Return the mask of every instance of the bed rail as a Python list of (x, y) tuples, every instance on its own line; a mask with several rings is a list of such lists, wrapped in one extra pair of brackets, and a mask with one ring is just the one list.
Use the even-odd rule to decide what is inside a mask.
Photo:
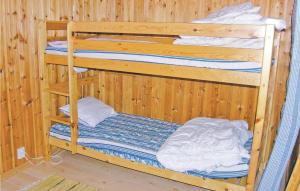
[(46, 30), (67, 30), (67, 27), (68, 21), (47, 21), (46, 24)]
[(160, 43), (149, 43), (127, 42), (122, 42), (100, 41), (90, 40), (74, 39), (74, 48), (76, 49), (102, 51), (104, 46), (106, 51), (111, 51), (132, 53), (149, 54), (154, 54), (172, 56), (183, 56), (204, 58), (213, 59), (235, 60), (244, 61), (251, 61), (261, 63), (262, 60), (263, 50), (251, 49), (230, 48), (220, 47), (197, 46), (187, 45), (164, 44)]
[[(69, 41), (69, 48), (71, 45), (73, 50), (79, 49), (86, 50), (103, 50), (103, 46), (108, 51), (124, 52), (142, 54), (157, 54), (165, 56), (184, 56), (196, 58), (218, 59), (229, 60), (236, 60), (259, 63), (261, 67), (263, 64), (263, 59), (264, 49), (227, 48), (223, 47), (194, 46), (192, 45), (179, 45), (160, 43), (124, 42), (96, 41), (79, 39), (73, 34), (80, 33), (91, 33), (143, 35), (186, 35), (201, 36), (255, 38), (262, 38), (266, 36), (266, 25), (257, 25), (253, 26), (245, 25), (203, 24), (169, 23), (145, 23), (123, 22), (70, 22), (68, 25), (68, 30), (72, 36)], [(192, 79), (228, 83), (255, 86), (260, 86), (260, 74), (247, 72), (232, 71), (204, 68), (191, 67), (167, 65), (162, 66), (155, 64), (139, 62), (139, 67), (136, 63), (128, 61), (118, 61), (107, 59), (95, 59), (75, 57), (73, 61), (75, 66), (106, 70), (113, 70), (117, 71), (152, 75)], [(89, 64), (97, 60), (103, 64)], [(181, 71), (177, 71), (179, 68)]]
[(229, 37), (252, 38), (260, 38), (265, 36), (265, 26), (261, 25), (239, 25), (217, 24), (201, 24), (179, 23), (160, 23), (138, 22), (113, 22), (113, 26), (111, 22), (77, 22), (72, 24), (71, 22), (73, 32), (81, 32), (104, 33), (114, 33), (129, 34), (166, 35), (185, 35), (198, 36), (221, 37)]

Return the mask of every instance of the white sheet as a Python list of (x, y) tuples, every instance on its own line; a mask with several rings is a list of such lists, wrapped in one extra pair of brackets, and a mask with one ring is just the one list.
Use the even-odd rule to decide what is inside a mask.
[(157, 160), (167, 168), (177, 171), (183, 172), (189, 170), (211, 171), (220, 168), (220, 169), (237, 165), (242, 162), (242, 158), (250, 158), (248, 151), (243, 147), (247, 140), (251, 137), (251, 133), (247, 130), (248, 128), (246, 121), (231, 121), (223, 119), (201, 118), (196, 118), (189, 121), (175, 131), (165, 142), (157, 153)]

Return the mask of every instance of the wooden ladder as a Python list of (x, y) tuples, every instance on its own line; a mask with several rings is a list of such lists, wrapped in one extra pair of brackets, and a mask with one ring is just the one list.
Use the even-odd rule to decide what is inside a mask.
[[(68, 34), (69, 49), (68, 50), (68, 65), (62, 64), (63, 65), (68, 66), (68, 81), (51, 84), (50, 81), (50, 66), (53, 65), (45, 60), (45, 50), (47, 46), (47, 30), (52, 30), (47, 28), (45, 22), (39, 22), (39, 29), (40, 33), (39, 38), (39, 59), (40, 65), (39, 67), (40, 71), (41, 89), (43, 125), (43, 138), (45, 146), (45, 150), (44, 154), (46, 160), (49, 160), (51, 152), (49, 138), (49, 134), (52, 123), (60, 123), (69, 126), (71, 129), (71, 149), (72, 153), (76, 153), (78, 133), (78, 117), (77, 108), (78, 92), (78, 88), (95, 82), (98, 78), (95, 76), (82, 78), (78, 79), (77, 73), (73, 70), (73, 51), (72, 40), (73, 36)], [(67, 97), (69, 101), (70, 117), (66, 117), (65, 115), (53, 115), (51, 111), (51, 94)]]

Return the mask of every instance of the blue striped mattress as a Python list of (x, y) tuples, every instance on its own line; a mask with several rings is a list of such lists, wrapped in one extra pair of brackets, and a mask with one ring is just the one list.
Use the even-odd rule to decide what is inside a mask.
[[(164, 121), (133, 115), (123, 113), (119, 113), (119, 115), (108, 118), (100, 123), (94, 128), (79, 124), (79, 133), (78, 144), (98, 151), (106, 154), (115, 156), (152, 166), (159, 168), (164, 168), (156, 158), (156, 154), (160, 147), (165, 141), (180, 125)], [(246, 176), (248, 173), (248, 169), (227, 171), (225, 170), (208, 172), (202, 171), (190, 171), (184, 172), (190, 175), (211, 178), (234, 178)], [(65, 140), (70, 141), (70, 128), (65, 125), (56, 123), (51, 127), (50, 136)], [(252, 140), (248, 140), (244, 147), (250, 152)], [(250, 161), (245, 159), (241, 165), (246, 166)]]
[[(250, 62), (233, 60), (211, 59), (200, 58), (181, 56), (171, 56), (148, 54), (143, 54), (123, 52), (98, 51), (89, 50), (76, 50), (74, 55), (78, 57), (95, 58), (113, 60), (127, 61), (148, 63), (157, 64), (163, 64), (184, 66), (195, 67), (218, 69), (235, 71), (246, 72), (253, 72), (258, 73), (261, 71), (261, 67), (258, 63), (254, 62)], [(45, 49), (47, 54), (62, 55), (67, 55), (67, 48), (49, 46)]]

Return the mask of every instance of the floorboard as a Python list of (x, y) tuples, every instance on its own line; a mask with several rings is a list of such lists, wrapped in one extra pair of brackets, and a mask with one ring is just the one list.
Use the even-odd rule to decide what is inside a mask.
[(86, 184), (99, 189), (101, 191), (114, 191), (118, 190), (129, 191), (141, 190), (146, 191), (207, 191), (207, 190), (184, 184), (170, 180), (139, 172), (103, 162), (94, 159), (79, 155), (72, 155), (69, 151), (65, 151), (61, 154), (63, 161), (60, 165), (55, 165), (48, 163), (44, 163), (37, 166), (31, 165), (21, 170), (16, 173), (5, 178), (1, 182), (1, 191), (18, 191), (25, 190), (31, 186), (45, 179), (50, 176), (55, 175), (63, 176), (63, 177)]

